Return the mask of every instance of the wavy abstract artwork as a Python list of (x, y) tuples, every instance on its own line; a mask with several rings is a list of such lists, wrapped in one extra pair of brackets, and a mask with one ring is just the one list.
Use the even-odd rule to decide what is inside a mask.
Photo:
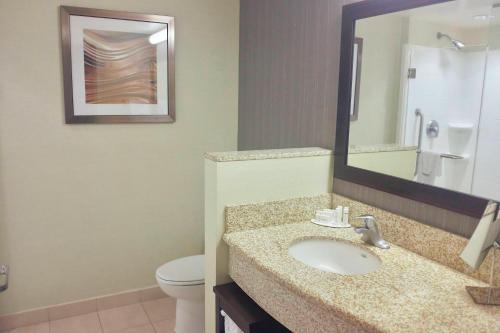
[(157, 53), (156, 46), (149, 43), (147, 34), (123, 32), (84, 29), (84, 55), (85, 93), (86, 103), (91, 104), (157, 104)]

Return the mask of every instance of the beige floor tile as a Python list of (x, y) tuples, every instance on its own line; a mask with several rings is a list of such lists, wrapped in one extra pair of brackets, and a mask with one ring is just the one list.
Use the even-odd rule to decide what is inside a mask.
[(10, 331), (7, 332), (9, 333), (49, 333), (49, 323), (47, 322), (45, 323), (22, 327), (14, 329)]
[(104, 333), (115, 331), (123, 330), (136, 327), (143, 326), (150, 323), (149, 322), (148, 318), (141, 304), (135, 304), (122, 307), (99, 311), (99, 315), (101, 322)]
[(154, 322), (154, 327), (156, 331), (156, 333), (175, 333), (175, 320), (165, 320), (167, 321), (163, 321), (155, 323)]
[(141, 303), (142, 304), (149, 318), (153, 323), (162, 321), (167, 320), (171, 320), (175, 318), (175, 310), (176, 302), (175, 298), (167, 297), (169, 298), (164, 298)]
[(133, 328), (130, 328), (125, 330), (121, 330), (114, 333), (155, 333), (155, 331), (152, 325), (146, 325), (144, 326), (137, 327)]
[(71, 317), (50, 322), (50, 332), (53, 333), (102, 333), (102, 332), (97, 313), (92, 313), (84, 315)]

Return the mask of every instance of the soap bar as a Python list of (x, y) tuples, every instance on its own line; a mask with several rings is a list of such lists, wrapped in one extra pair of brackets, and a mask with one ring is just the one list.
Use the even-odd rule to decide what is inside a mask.
[(342, 219), (342, 223), (345, 225), (349, 225), (349, 207), (344, 207), (343, 212)]

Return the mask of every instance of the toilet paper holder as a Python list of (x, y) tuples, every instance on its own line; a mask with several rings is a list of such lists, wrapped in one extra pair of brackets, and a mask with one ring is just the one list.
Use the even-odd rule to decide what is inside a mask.
[(0, 265), (0, 292), (2, 292), (8, 289), (9, 277), (9, 268), (7, 265), (1, 264)]

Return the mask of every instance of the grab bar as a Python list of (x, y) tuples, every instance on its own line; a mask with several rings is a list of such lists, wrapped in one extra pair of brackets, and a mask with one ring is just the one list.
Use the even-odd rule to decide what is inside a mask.
[(418, 144), (416, 153), (417, 153), (414, 176), (418, 175), (418, 169), (420, 157), (422, 150), (421, 151), (422, 145), (422, 139), (423, 131), (424, 117), (420, 109), (418, 107), (415, 111), (415, 113), (416, 117), (420, 119), (419, 125), (418, 140)]
[(455, 160), (464, 159), (464, 157), (459, 155), (451, 154), (440, 154), (441, 159), (442, 158), (455, 159)]
[(6, 291), (8, 287), (9, 277), (9, 267), (6, 265), (0, 265), (0, 278), (3, 277), (4, 277), (4, 281), (3, 282), (0, 286), (0, 292)]

